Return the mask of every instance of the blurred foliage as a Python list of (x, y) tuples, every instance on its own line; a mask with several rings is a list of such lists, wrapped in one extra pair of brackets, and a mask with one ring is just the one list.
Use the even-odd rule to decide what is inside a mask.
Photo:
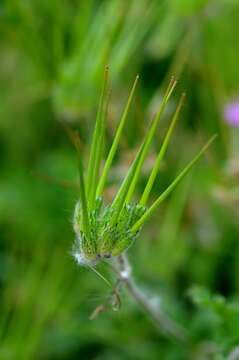
[[(0, 180), (0, 310), (0, 359), (7, 360), (126, 359), (205, 360), (237, 359), (235, 352), (238, 345), (239, 271), (238, 201), (233, 195), (238, 189), (238, 129), (231, 129), (223, 121), (222, 113), (225, 103), (238, 96), (239, 70), (239, 4), (237, 0), (88, 0), (0, 0), (0, 155), (1, 159)], [(171, 75), (179, 76), (178, 91), (171, 102), (137, 188), (141, 192), (148, 176), (150, 166), (162, 139), (179, 93), (183, 90), (187, 90), (187, 100), (164, 164), (154, 187), (152, 199), (156, 197), (211, 134), (218, 131), (219, 139), (203, 161), (197, 166), (192, 174), (162, 206), (129, 252), (137, 280), (149, 297), (156, 295), (156, 303), (186, 327), (191, 335), (189, 344), (177, 343), (159, 333), (136, 305), (123, 294), (123, 308), (118, 312), (106, 311), (93, 321), (88, 320), (89, 314), (106, 298), (108, 290), (103, 282), (87, 269), (77, 267), (71, 255), (71, 247), (73, 242), (72, 213), (78, 195), (75, 190), (44, 181), (31, 173), (35, 171), (70, 182), (77, 182), (76, 154), (61, 125), (62, 120), (79, 131), (85, 156), (94, 121), (103, 69), (106, 64), (110, 65), (113, 91), (107, 131), (108, 148), (124, 102), (127, 97), (130, 85), (137, 72), (142, 76), (137, 95), (115, 163), (106, 195), (109, 200), (124, 175), (126, 169), (151, 117), (160, 102), (162, 91)], [(113, 281), (113, 275), (102, 265), (101, 271)]]
[(199, 306), (198, 314), (195, 318), (195, 332), (197, 331), (203, 334), (208, 334), (212, 339), (212, 350), (222, 358), (221, 354), (225, 353), (236, 347), (239, 342), (239, 305), (238, 301), (233, 301), (227, 302), (223, 296), (217, 294), (215, 295), (210, 294), (210, 292), (204, 288), (195, 287), (190, 290), (190, 294), (195, 304)]

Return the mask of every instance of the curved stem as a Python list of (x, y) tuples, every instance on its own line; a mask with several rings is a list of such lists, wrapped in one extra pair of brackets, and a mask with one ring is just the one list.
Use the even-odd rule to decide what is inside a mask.
[(131, 267), (126, 256), (123, 254), (116, 258), (118, 265), (120, 273), (119, 274), (121, 282), (124, 282), (128, 291), (138, 304), (149, 316), (157, 328), (161, 331), (166, 332), (175, 338), (182, 341), (186, 341), (188, 336), (185, 329), (176, 323), (165, 314), (159, 309), (155, 309), (155, 308), (150, 302), (150, 301), (136, 284), (131, 275), (132, 271)]
[(231, 352), (228, 357), (228, 360), (235, 360), (239, 359), (239, 346), (236, 346)]

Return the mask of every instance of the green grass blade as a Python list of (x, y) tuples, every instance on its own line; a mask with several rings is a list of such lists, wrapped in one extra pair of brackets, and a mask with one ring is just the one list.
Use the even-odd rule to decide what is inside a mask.
[(174, 128), (178, 117), (185, 98), (185, 94), (183, 94), (180, 99), (174, 115), (162, 145), (159, 153), (152, 171), (140, 201), (140, 205), (145, 206), (147, 201), (154, 182), (161, 163), (167, 149), (169, 141), (170, 141)]
[(177, 82), (172, 78), (167, 89), (162, 102), (160, 106), (159, 110), (154, 119), (146, 136), (142, 147), (140, 159), (139, 158), (138, 164), (136, 169), (126, 198), (126, 202), (129, 203), (130, 201), (138, 179), (144, 162), (148, 152), (151, 142), (156, 130), (158, 123), (170, 97), (175, 87)]
[(86, 186), (86, 190), (87, 196), (89, 200), (89, 205), (91, 209), (94, 202), (96, 188), (95, 190), (96, 185), (94, 180), (96, 175), (99, 171), (100, 161), (100, 157), (102, 153), (99, 139), (103, 139), (103, 132), (104, 128), (103, 119), (103, 110), (106, 91), (108, 78), (108, 67), (105, 70), (102, 89), (98, 108), (96, 121), (93, 138), (90, 153), (88, 169), (87, 174)]
[(97, 188), (96, 195), (97, 197), (101, 195), (103, 191), (112, 163), (114, 157), (117, 149), (122, 132), (125, 122), (134, 94), (139, 77), (138, 75), (137, 75), (132, 88), (126, 105), (121, 118), (120, 121), (115, 137), (108, 156), (106, 161), (102, 175), (99, 184)]
[(203, 147), (199, 152), (189, 163), (167, 188), (159, 197), (154, 203), (145, 213), (133, 226), (131, 230), (131, 231), (136, 232), (144, 223), (150, 217), (153, 212), (161, 203), (174, 189), (177, 185), (190, 170), (192, 167), (200, 158), (208, 148), (218, 135), (214, 135)]

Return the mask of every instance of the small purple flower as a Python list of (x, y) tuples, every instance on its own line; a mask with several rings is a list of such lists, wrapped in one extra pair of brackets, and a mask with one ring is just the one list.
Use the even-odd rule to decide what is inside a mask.
[(233, 126), (238, 127), (239, 127), (239, 101), (235, 101), (227, 104), (227, 105), (224, 109), (224, 116), (227, 123)]

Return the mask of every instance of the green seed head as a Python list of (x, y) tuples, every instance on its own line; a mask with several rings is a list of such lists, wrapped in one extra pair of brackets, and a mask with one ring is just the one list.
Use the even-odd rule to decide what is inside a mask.
[(122, 209), (117, 222), (112, 227), (112, 220), (115, 215), (115, 210), (111, 204), (102, 209), (102, 199), (98, 198), (96, 202), (98, 205), (94, 210), (90, 212), (89, 217), (90, 234), (88, 236), (80, 227), (82, 215), (81, 214), (82, 210), (78, 201), (75, 209), (74, 220), (74, 228), (77, 238), (75, 250), (77, 249), (77, 253), (80, 253), (82, 257), (86, 262), (93, 263), (101, 259), (108, 258), (119, 255), (130, 247), (140, 232), (131, 232), (131, 228), (135, 223), (145, 212), (146, 208), (135, 204), (125, 204)]
[(108, 109), (107, 85), (108, 81), (108, 69), (106, 69), (97, 115), (95, 128), (91, 147), (86, 177), (84, 173), (82, 157), (79, 151), (79, 200), (76, 204), (73, 223), (76, 236), (76, 241), (74, 249), (74, 256), (80, 264), (91, 265), (102, 259), (120, 255), (128, 249), (139, 235), (142, 226), (161, 203), (173, 190), (207, 149), (216, 136), (211, 139), (187, 165), (148, 209), (146, 205), (153, 185), (170, 140), (185, 97), (184, 93), (180, 99), (165, 137), (148, 181), (138, 204), (131, 204), (131, 198), (134, 191), (144, 162), (161, 116), (176, 85), (175, 79), (171, 80), (158, 111), (154, 118), (134, 160), (112, 203), (104, 207), (102, 195), (113, 160), (116, 153), (138, 80), (137, 76), (120, 120), (112, 146), (106, 159), (102, 173), (100, 177), (100, 166), (103, 154), (104, 132)]

